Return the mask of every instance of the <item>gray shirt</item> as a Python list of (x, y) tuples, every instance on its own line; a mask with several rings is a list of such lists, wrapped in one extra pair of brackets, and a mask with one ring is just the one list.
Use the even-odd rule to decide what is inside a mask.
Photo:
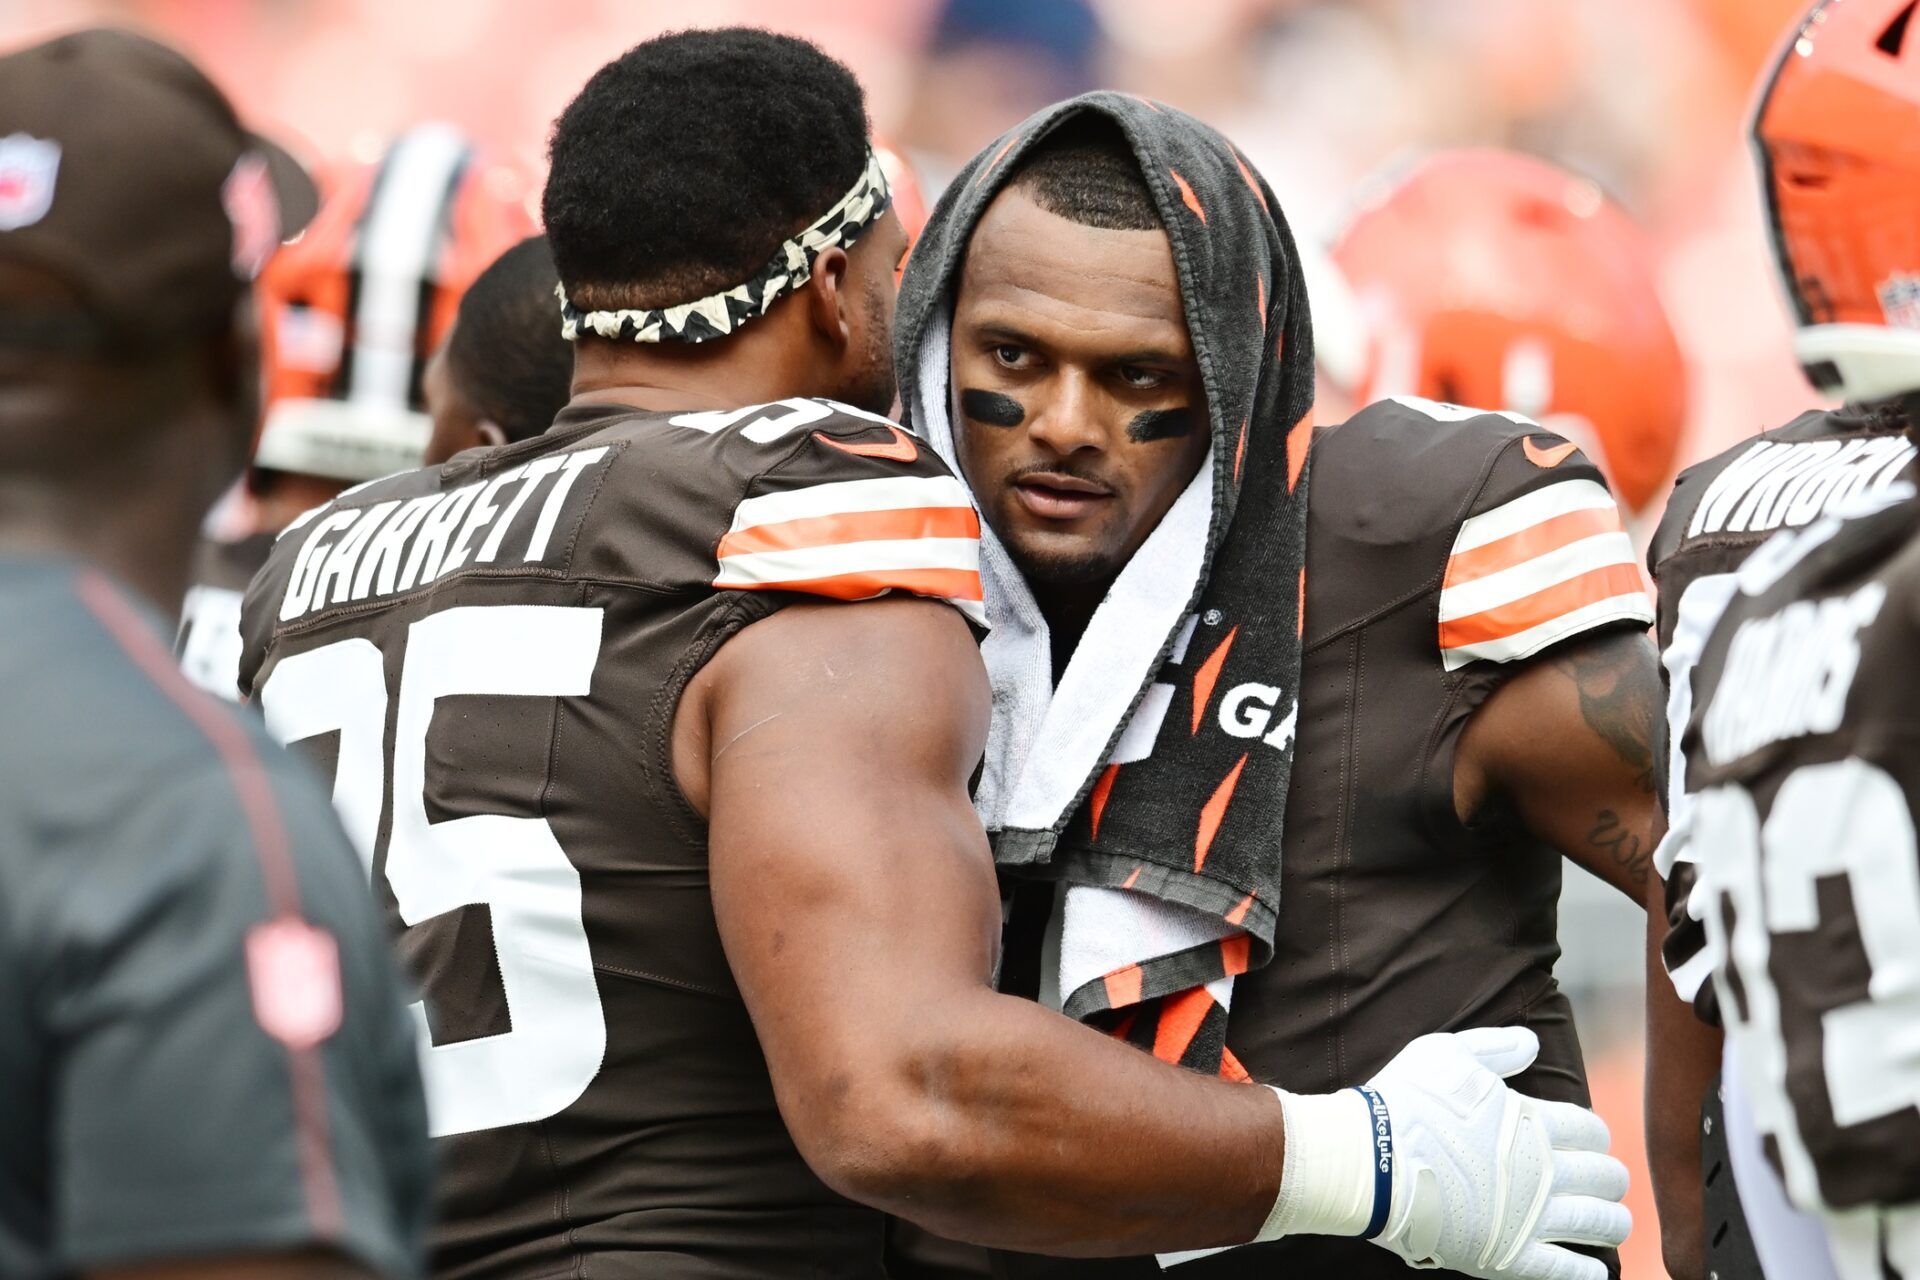
[(430, 1186), (423, 1097), (403, 990), (359, 863), (339, 829), (325, 794), (243, 711), (194, 691), (173, 666), (159, 618), (99, 572), (67, 561), (0, 558), (0, 1275), (36, 1279), (107, 1265), (331, 1246), (389, 1277), (418, 1274)]

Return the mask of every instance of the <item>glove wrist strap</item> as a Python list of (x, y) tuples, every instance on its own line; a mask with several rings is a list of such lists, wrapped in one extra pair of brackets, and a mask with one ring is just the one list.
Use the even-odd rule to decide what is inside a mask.
[[(1256, 1240), (1265, 1241), (1296, 1234), (1375, 1236), (1385, 1224), (1391, 1200), (1391, 1143), (1383, 1154), (1375, 1145), (1374, 1101), (1355, 1088), (1324, 1095), (1302, 1095), (1274, 1089), (1284, 1108), (1285, 1162), (1279, 1195)], [(1380, 1103), (1380, 1120), (1384, 1122), (1385, 1104)]]

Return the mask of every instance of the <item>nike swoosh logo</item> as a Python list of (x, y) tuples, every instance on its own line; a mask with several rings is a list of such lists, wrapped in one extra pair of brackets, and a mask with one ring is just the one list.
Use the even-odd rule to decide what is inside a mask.
[(1557, 466), (1576, 450), (1577, 446), (1573, 441), (1543, 449), (1535, 445), (1531, 437), (1523, 437), (1523, 453), (1530, 462), (1543, 469), (1550, 469)]
[(911, 462), (917, 458), (919, 450), (915, 439), (896, 426), (889, 426), (893, 439), (886, 443), (874, 443), (864, 444), (844, 442), (817, 431), (812, 434), (821, 443), (855, 456), (875, 458), (898, 462)]

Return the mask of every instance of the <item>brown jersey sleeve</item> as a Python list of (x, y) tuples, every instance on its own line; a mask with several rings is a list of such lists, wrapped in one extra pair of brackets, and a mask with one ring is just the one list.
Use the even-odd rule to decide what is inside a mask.
[(950, 602), (976, 624), (984, 622), (978, 555), (980, 524), (968, 491), (921, 442), (889, 422), (841, 411), (818, 427), (807, 429), (783, 460), (751, 479), (713, 551), (715, 588), (789, 592), (859, 601), (895, 590)]
[(856, 601), (898, 590), (949, 601), (977, 623), (982, 621), (978, 557), (979, 525), (969, 494), (930, 450), (891, 422), (822, 400), (791, 400), (727, 411), (633, 415), (609, 423), (595, 439), (617, 441), (620, 449), (594, 499), (594, 511), (569, 568), (575, 576), (639, 584), (653, 591), (790, 593)]
[(1449, 549), (1439, 596), (1437, 642), (1443, 664), (1450, 672), (1477, 662), (1510, 663), (1531, 658), (1567, 640), (1605, 628), (1651, 625), (1653, 609), (1618, 507), (1601, 473), (1572, 443), (1530, 424), (1513, 423)]

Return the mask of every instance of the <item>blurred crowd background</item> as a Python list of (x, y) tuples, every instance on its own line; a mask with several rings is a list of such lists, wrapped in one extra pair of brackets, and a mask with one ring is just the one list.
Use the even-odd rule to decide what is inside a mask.
[[(853, 67), (867, 83), (876, 127), (913, 159), (930, 198), (972, 152), (1040, 105), (1095, 86), (1130, 90), (1185, 109), (1220, 127), (1266, 173), (1303, 241), (1327, 242), (1369, 177), (1427, 149), (1491, 144), (1544, 156), (1588, 176), (1642, 222), (1657, 249), (1659, 283), (1690, 368), (1690, 403), (1683, 464), (1819, 402), (1789, 355), (1789, 327), (1767, 255), (1745, 127), (1756, 80), (1804, 0), (706, 0), (697, 6), (642, 0), (211, 0), (0, 0), (0, 44), (11, 46), (85, 21), (137, 24), (184, 48), (223, 84), (244, 113), (313, 158), (376, 159), (393, 133), (414, 122), (445, 119), (491, 147), (535, 208), (548, 123), (594, 69), (624, 47), (676, 26), (748, 23), (804, 34)], [(1580, 1002), (1598, 1102), (1632, 1161), (1639, 1149), (1641, 926), (1636, 910), (1589, 882), (1568, 885), (1562, 977)], [(1642, 1176), (1625, 1276), (1650, 1280), (1663, 1275)]]

